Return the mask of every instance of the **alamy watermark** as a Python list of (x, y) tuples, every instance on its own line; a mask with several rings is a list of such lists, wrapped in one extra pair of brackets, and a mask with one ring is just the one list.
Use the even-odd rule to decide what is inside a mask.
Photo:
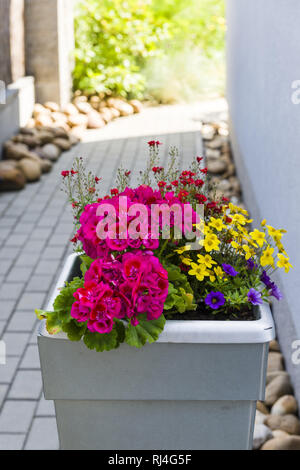
[(292, 363), (295, 365), (300, 365), (300, 340), (294, 340), (291, 346), (294, 351), (292, 354), (291, 359)]
[(299, 80), (294, 80), (291, 85), (291, 87), (294, 91), (292, 92), (291, 99), (292, 103), (297, 105), (300, 104), (300, 80), (298, 79)]
[(0, 81), (0, 105), (2, 104), (6, 104), (6, 89), (5, 82), (1, 80)]
[(135, 203), (127, 206), (127, 196), (119, 196), (118, 207), (115, 207), (109, 202), (99, 205), (96, 214), (100, 219), (96, 228), (96, 232), (99, 239), (104, 240), (108, 238), (124, 240), (129, 238), (133, 240), (150, 238), (154, 240), (161, 238), (168, 241), (171, 237), (171, 230), (173, 240), (179, 240), (183, 238), (189, 242), (189, 250), (199, 250), (202, 241), (204, 237), (204, 208), (203, 204), (197, 204), (195, 211), (190, 204), (183, 204), (173, 203), (172, 205), (164, 204), (152, 204), (150, 208), (146, 205), (141, 203)]

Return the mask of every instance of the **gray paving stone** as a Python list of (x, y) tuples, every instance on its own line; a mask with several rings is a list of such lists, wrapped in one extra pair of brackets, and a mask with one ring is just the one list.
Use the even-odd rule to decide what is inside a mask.
[(26, 435), (24, 434), (0, 434), (0, 450), (5, 450), (9, 451), (18, 450), (22, 450)]
[(33, 332), (30, 337), (29, 342), (29, 344), (37, 344), (37, 338), (39, 331), (40, 323), (41, 322), (37, 320)]
[(34, 229), (34, 225), (30, 223), (25, 224), (23, 223), (18, 223), (13, 230), (12, 234), (30, 234)]
[(0, 259), (3, 260), (15, 260), (17, 257), (21, 249), (21, 247), (17, 248), (17, 247), (4, 247), (0, 249)]
[(39, 404), (36, 412), (36, 416), (55, 416), (55, 411), (54, 402), (51, 400), (45, 400), (45, 399), (42, 393), (42, 396), (39, 402)]
[(25, 292), (21, 297), (17, 306), (17, 309), (22, 310), (31, 310), (33, 311), (38, 308), (41, 308), (43, 304), (45, 298), (45, 294), (43, 293), (29, 292)]
[(28, 253), (33, 253), (31, 252), (37, 253), (37, 252), (41, 253), (43, 250), (46, 244), (46, 240), (45, 239), (41, 240), (33, 240), (29, 239), (25, 245), (24, 244), (23, 252)]
[(52, 230), (48, 226), (45, 228), (41, 228), (37, 227), (32, 233), (30, 238), (32, 239), (30, 240), (47, 240), (48, 238), (51, 234)]
[(13, 260), (11, 259), (1, 259), (0, 268), (0, 275), (6, 275), (11, 267), (13, 263)]
[(5, 246), (23, 246), (26, 241), (28, 237), (28, 234), (16, 234), (14, 235), (10, 235), (8, 239), (6, 241)]
[(7, 356), (6, 359), (6, 365), (0, 364), (0, 383), (7, 383), (7, 384), (11, 383), (12, 379), (15, 374), (18, 365), (19, 359), (18, 357), (11, 357)]
[(5, 282), (1, 285), (0, 290), (0, 300), (17, 300), (21, 293), (25, 285), (24, 283), (7, 283)]
[(35, 411), (36, 403), (35, 401), (21, 400), (7, 400), (4, 405), (0, 417), (0, 432), (5, 433), (26, 433), (28, 430)]
[(20, 369), (40, 369), (40, 361), (39, 357), (38, 346), (36, 345), (28, 345), (21, 363), (20, 365)]
[(16, 375), (11, 387), (8, 398), (13, 399), (39, 399), (42, 389), (42, 383), (41, 372), (38, 370), (19, 370)]
[[(8, 385), (4, 384), (0, 384), (0, 410), (2, 406), (2, 405), (8, 389)], [(0, 367), (4, 367), (2, 366), (0, 366)]]
[(48, 276), (46, 275), (33, 275), (30, 279), (30, 280), (26, 287), (26, 291), (29, 292), (48, 292), (53, 280), (53, 275)]
[(1, 225), (4, 227), (13, 227), (17, 224), (18, 220), (16, 217), (10, 216), (3, 216), (5, 217), (1, 217)]
[(17, 259), (15, 265), (15, 267), (34, 267), (37, 262), (39, 258), (40, 254), (39, 252), (35, 253), (29, 253), (23, 252)]
[(29, 434), (28, 439), (25, 445), (25, 450), (55, 450), (59, 449), (59, 444), (57, 430), (56, 422), (55, 418), (41, 417), (37, 417), (33, 419), (33, 424)]
[(48, 247), (47, 247), (41, 255), (41, 259), (51, 259), (49, 260), (61, 259), (65, 251), (65, 247), (63, 244), (62, 246)]
[(53, 275), (57, 272), (59, 265), (59, 260), (41, 260), (38, 264), (35, 269), (34, 274), (39, 275)]
[(28, 281), (29, 279), (33, 268), (31, 267), (13, 267), (10, 272), (7, 278), (7, 281), (10, 282), (17, 282)]
[(1, 300), (0, 305), (0, 320), (8, 320), (10, 317), (13, 311), (14, 307), (16, 303), (14, 300)]
[(58, 234), (56, 235), (52, 235), (50, 239), (49, 240), (49, 246), (66, 246), (67, 243), (69, 243), (69, 238), (64, 234)]
[(16, 311), (12, 316), (7, 327), (7, 331), (22, 332), (30, 332), (32, 331), (36, 321), (36, 316), (34, 312), (35, 311)]
[(2, 339), (6, 344), (6, 352), (7, 356), (18, 356), (22, 355), (25, 349), (25, 348), (30, 336), (29, 333), (23, 333), (7, 332), (3, 335)]
[(6, 321), (2, 320), (0, 320), (0, 339), (6, 325)]

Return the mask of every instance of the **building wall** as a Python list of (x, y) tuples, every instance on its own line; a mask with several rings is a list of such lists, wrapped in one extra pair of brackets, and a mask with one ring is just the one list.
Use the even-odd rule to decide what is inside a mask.
[(227, 94), (229, 105), (233, 149), (239, 175), (242, 181), (246, 203), (254, 216), (256, 222), (265, 217), (271, 225), (288, 229), (288, 233), (283, 240), (294, 268), (287, 274), (279, 272), (277, 278), (284, 294), (285, 300), (274, 304), (273, 309), (280, 343), (284, 353), (288, 369), (292, 376), (297, 395), (300, 401), (300, 366), (292, 363), (292, 342), (300, 337), (300, 134), (300, 104), (293, 104), (292, 99), (293, 90), (292, 85), (295, 80), (300, 80), (300, 2), (296, 0), (227, 0), (227, 20), (228, 24), (227, 39)]
[(25, 0), (25, 36), (26, 58), (26, 73), (35, 77), (37, 100), (42, 103), (48, 100), (55, 101), (61, 104), (65, 103), (69, 100), (72, 85), (71, 78), (72, 62), (72, 51), (74, 44), (73, 21), (73, 12), (74, 0)]

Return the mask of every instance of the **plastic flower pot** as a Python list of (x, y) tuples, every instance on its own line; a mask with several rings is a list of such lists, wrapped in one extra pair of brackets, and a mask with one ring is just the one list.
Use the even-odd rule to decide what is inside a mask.
[[(274, 338), (274, 326), (269, 306), (263, 305), (257, 309), (257, 319), (252, 321), (195, 321), (179, 320), (167, 321), (165, 329), (157, 342), (139, 349), (123, 344), (116, 350), (100, 353), (87, 349), (83, 342), (71, 342), (62, 334), (50, 336), (42, 322), (38, 340), (45, 399), (54, 400), (61, 449), (128, 449), (132, 450), (147, 449), (251, 449), (256, 405), (256, 400), (264, 400), (265, 379), (269, 341)], [(79, 273), (79, 259), (72, 254), (67, 261), (49, 304), (50, 309), (57, 293), (56, 289)]]

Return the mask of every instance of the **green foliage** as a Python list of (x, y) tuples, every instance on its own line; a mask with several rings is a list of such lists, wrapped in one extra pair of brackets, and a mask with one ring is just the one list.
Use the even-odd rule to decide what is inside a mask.
[(89, 268), (94, 260), (88, 256), (86, 255), (82, 255), (80, 256), (81, 262), (80, 269), (82, 273), (83, 276), (83, 278), (86, 272)]
[(74, 88), (90, 93), (94, 92), (142, 98), (147, 94), (153, 96), (160, 101), (167, 102), (191, 98), (193, 94), (201, 89), (206, 91), (206, 82), (215, 81), (215, 75), (219, 75), (223, 85), (224, 39), (225, 35), (224, 0), (126, 0), (79, 0), (76, 13), (75, 26), (76, 49), (75, 54)]
[(75, 22), (76, 40), (74, 80), (74, 88), (89, 92), (108, 93), (125, 96), (136, 96), (141, 98), (145, 83), (141, 70), (147, 57), (152, 56), (156, 53), (158, 44), (167, 34), (167, 28), (161, 19), (154, 16), (149, 1), (133, 0), (88, 0), (79, 0)]
[(86, 332), (84, 336), (83, 340), (86, 346), (90, 349), (94, 349), (98, 352), (101, 352), (105, 350), (109, 350), (118, 348), (120, 344), (124, 341), (124, 332), (125, 328), (123, 323), (120, 321), (116, 321), (114, 327), (110, 333), (106, 333), (102, 334), (98, 333), (94, 333), (88, 330)]
[(197, 306), (194, 302), (194, 298), (193, 291), (189, 283), (185, 274), (181, 272), (180, 268), (172, 264), (164, 266), (168, 273), (169, 287), (168, 296), (166, 300), (164, 305), (164, 309), (168, 314), (173, 313), (183, 313), (189, 311), (196, 310)]
[(139, 323), (136, 327), (129, 324), (125, 331), (125, 340), (129, 345), (134, 347), (139, 348), (146, 344), (146, 342), (152, 343), (156, 341), (164, 328), (165, 322), (165, 318), (162, 314), (157, 320), (148, 320), (145, 314), (139, 316)]

